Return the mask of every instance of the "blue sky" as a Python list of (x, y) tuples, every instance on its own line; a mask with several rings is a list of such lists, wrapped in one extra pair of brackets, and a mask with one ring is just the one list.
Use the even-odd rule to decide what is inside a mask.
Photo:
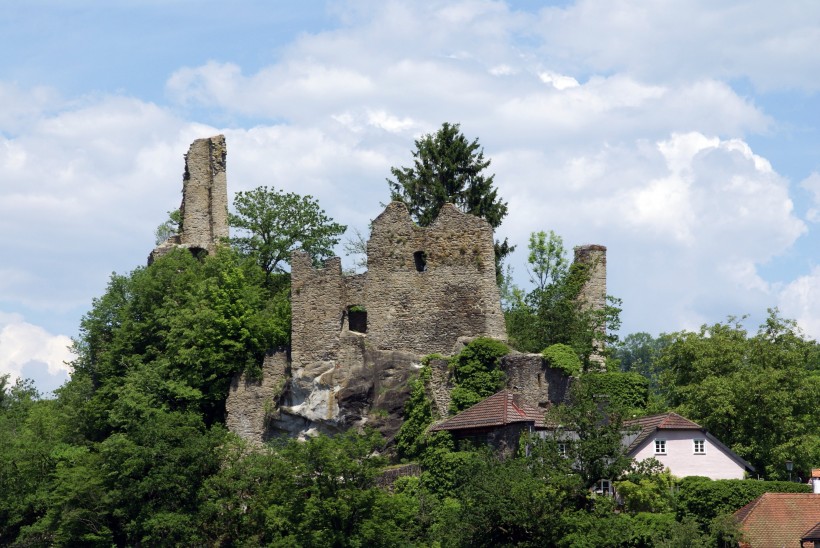
[(820, 336), (820, 270), (817, 259), (820, 195), (820, 5), (801, 2), (648, 2), (635, 0), (556, 2), (429, 1), (227, 2), (180, 0), (82, 1), (11, 0), (0, 4), (0, 231), (0, 373), (32, 377), (44, 391), (53, 389), (68, 377), (69, 344), (93, 298), (102, 295), (111, 272), (125, 273), (142, 264), (153, 245), (153, 230), (179, 202), (184, 154), (193, 139), (223, 132), (227, 136), (229, 193), (266, 184), (315, 196), (335, 220), (363, 231), (387, 198), (389, 167), (409, 164), (413, 140), (448, 121), (461, 123), (465, 135), (480, 139), (510, 213), (498, 232), (520, 246), (511, 262), (518, 282), (526, 286), (525, 249), (529, 232), (552, 229), (563, 236), (567, 247), (594, 242), (608, 246), (609, 292), (623, 299), (623, 332), (671, 332), (746, 314), (753, 329), (774, 305), (814, 337)]

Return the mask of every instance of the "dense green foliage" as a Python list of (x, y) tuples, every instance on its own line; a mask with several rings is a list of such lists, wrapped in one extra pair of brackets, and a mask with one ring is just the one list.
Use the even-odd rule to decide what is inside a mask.
[[(624, 456), (622, 418), (650, 407), (673, 408), (707, 427), (769, 478), (785, 478), (784, 459), (794, 460), (796, 476), (820, 461), (817, 396), (820, 391), (820, 350), (774, 311), (756, 335), (750, 335), (735, 321), (658, 337), (641, 334), (628, 337), (616, 355), (626, 373), (582, 372), (574, 382), (569, 403), (552, 407), (547, 418), (559, 427), (545, 437), (524, 437), (519, 455), (501, 460), (484, 447), (457, 446), (448, 432), (424, 435), (435, 416), (426, 385), (432, 373), (427, 363), (412, 382), (403, 425), (394, 441), (366, 431), (300, 441), (279, 439), (262, 448), (250, 448), (224, 429), (224, 404), (230, 379), (239, 372), (256, 376), (265, 351), (288, 344), (290, 327), (289, 276), (279, 272), (290, 247), (278, 254), (262, 251), (263, 231), (285, 232), (287, 224), (278, 222), (253, 233), (257, 243), (238, 241), (239, 250), (225, 248), (202, 258), (180, 249), (126, 275), (115, 275), (81, 323), (72, 378), (49, 400), (42, 399), (30, 382), (0, 377), (0, 546), (206, 545), (217, 546), (711, 546), (736, 544), (737, 533), (727, 515), (765, 491), (806, 492), (805, 484), (765, 481), (713, 481), (703, 478), (674, 479), (657, 461), (632, 462)], [(541, 351), (551, 366), (576, 374), (591, 351), (591, 336), (606, 318), (591, 318), (575, 307), (573, 294), (586, 272), (567, 266), (559, 237), (540, 233), (531, 241), (532, 293), (514, 292), (518, 300), (507, 310), (514, 342)], [(499, 364), (509, 347), (493, 339), (477, 338), (450, 360), (453, 412), (462, 410), (503, 388), (505, 379)], [(416, 460), (422, 472), (385, 486), (379, 480), (394, 450), (400, 458)], [(313, 258), (321, 257), (340, 228), (320, 213), (316, 237)], [(257, 206), (277, 208), (276, 193), (263, 188), (242, 197), (259, 201), (244, 213), (248, 219), (268, 218)], [(622, 503), (593, 492), (600, 479), (613, 480)]]
[(332, 254), (333, 247), (339, 242), (340, 236), (346, 231), (346, 226), (334, 222), (311, 196), (304, 196), (262, 186), (250, 191), (238, 192), (234, 199), (235, 214), (229, 212), (229, 224), (240, 231), (240, 235), (231, 238), (232, 244), (243, 252), (255, 258), (267, 274), (284, 271), (283, 265), (289, 264), (292, 251), (299, 249), (309, 254), (316, 263)]
[[(494, 186), (494, 175), (485, 175), (484, 171), (492, 162), (484, 157), (483, 149), (476, 138), (471, 143), (460, 130), (460, 125), (445, 122), (435, 134), (427, 134), (415, 141), (416, 149), (412, 152), (414, 163), (413, 167), (390, 168), (395, 180), (388, 179), (392, 200), (405, 203), (413, 219), (421, 226), (428, 226), (436, 219), (442, 206), (446, 203), (452, 203), (462, 211), (483, 218), (495, 229), (500, 225), (507, 214), (507, 205), (497, 194), (497, 190)], [(499, 277), (503, 260), (513, 249), (506, 240), (495, 243), (496, 267)]]
[[(244, 259), (230, 249), (224, 248), (200, 261), (185, 250), (176, 250), (148, 267), (137, 269), (127, 276), (113, 275), (104, 296), (95, 300), (92, 310), (83, 318), (75, 348), (78, 357), (74, 365), (74, 379), (90, 379), (95, 392), (87, 406), (89, 434), (98, 439), (116, 429), (120, 420), (130, 420), (131, 409), (111, 407), (127, 405), (125, 399), (132, 397), (144, 403), (174, 410), (191, 410), (203, 413), (208, 423), (221, 419), (229, 383), (233, 374), (258, 365), (267, 349), (288, 344), (290, 321), (287, 279), (278, 280), (280, 287), (271, 289), (263, 283), (264, 273), (254, 262)], [(138, 385), (138, 393), (132, 395), (127, 388)]]
[(588, 372), (583, 376), (583, 381), (590, 393), (606, 395), (609, 404), (623, 413), (627, 417), (644, 414), (648, 399), (648, 380), (640, 374), (634, 373), (608, 372)]
[(620, 478), (630, 465), (630, 459), (626, 457), (621, 441), (624, 431), (622, 410), (609, 405), (608, 398), (601, 399), (595, 385), (585, 382), (588, 375), (584, 375), (571, 388), (568, 403), (553, 406), (547, 413), (548, 422), (561, 426), (552, 432), (555, 441), (565, 444), (565, 454), (572, 470), (586, 488), (592, 487), (598, 480)]
[(577, 353), (573, 348), (565, 344), (557, 343), (548, 347), (542, 352), (542, 356), (549, 367), (561, 370), (565, 374), (569, 376), (576, 376), (580, 373), (582, 365)]
[(690, 516), (704, 524), (708, 524), (715, 518), (722, 514), (732, 512), (744, 506), (764, 493), (771, 492), (796, 493), (811, 493), (811, 486), (807, 484), (784, 481), (732, 480), (712, 480), (705, 477), (691, 476), (681, 479), (678, 483), (677, 501), (678, 512), (681, 517)]
[(578, 297), (584, 285), (589, 280), (590, 264), (569, 263), (561, 237), (551, 231), (532, 233), (529, 244), (528, 270), (533, 288), (528, 293), (508, 283), (504, 288), (505, 314), (508, 336), (512, 345), (519, 350), (529, 352), (540, 352), (556, 343), (572, 347), (581, 360), (584, 370), (590, 365), (589, 359), (595, 349), (595, 341), (602, 338), (603, 328), (607, 327), (602, 341), (610, 346), (617, 341), (616, 332), (620, 324), (620, 301), (607, 296), (607, 304), (603, 310), (594, 310), (583, 306)]
[(462, 351), (450, 360), (450, 366), (454, 387), (451, 393), (451, 402), (450, 409), (451, 413), (456, 413), (466, 409), (479, 402), (503, 388), (506, 377), (504, 373), (500, 368), (500, 359), (509, 352), (509, 348), (503, 343), (494, 339), (486, 338), (477, 338), (465, 346)]
[(424, 365), (420, 371), (418, 377), (410, 383), (410, 394), (404, 409), (404, 419), (400, 429), (396, 436), (396, 449), (399, 456), (403, 458), (415, 458), (421, 455), (424, 445), (424, 433), (433, 421), (433, 406), (426, 393), (426, 383), (430, 380), (431, 373), (429, 365)]
[(816, 394), (820, 393), (820, 345), (803, 335), (792, 321), (781, 318), (776, 310), (771, 310), (767, 319), (755, 334), (749, 334), (738, 320), (731, 318), (726, 322), (701, 327), (698, 332), (684, 331), (662, 335), (655, 339), (645, 334), (627, 337), (625, 343), (617, 352), (622, 368), (639, 372), (648, 378), (652, 392), (648, 407), (655, 412), (672, 409), (703, 426), (757, 469), (757, 473), (769, 479), (788, 479), (785, 460), (794, 461), (794, 476), (807, 477), (808, 471), (820, 461), (820, 409), (816, 404)]

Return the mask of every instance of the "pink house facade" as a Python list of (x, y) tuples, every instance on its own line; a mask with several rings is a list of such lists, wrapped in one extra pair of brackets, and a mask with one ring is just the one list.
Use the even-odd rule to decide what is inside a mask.
[(638, 461), (650, 458), (655, 458), (670, 470), (671, 474), (677, 477), (696, 476), (704, 476), (714, 479), (743, 479), (747, 472), (753, 472), (754, 468), (701, 426), (675, 413), (662, 414), (628, 421), (624, 425), (636, 430), (626, 436), (627, 455)]

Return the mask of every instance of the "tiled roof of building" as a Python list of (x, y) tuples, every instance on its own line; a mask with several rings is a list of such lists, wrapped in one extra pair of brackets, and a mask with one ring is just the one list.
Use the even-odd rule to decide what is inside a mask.
[(508, 390), (502, 390), (443, 422), (431, 428), (431, 431), (473, 429), (507, 425), (512, 423), (531, 422), (537, 428), (544, 427), (544, 414), (523, 404), (519, 401), (514, 393)]
[(800, 541), (809, 529), (820, 523), (820, 494), (800, 493), (765, 493), (734, 513), (740, 525), (745, 545), (754, 548), (761, 547), (798, 546)]
[(628, 453), (640, 446), (647, 437), (657, 430), (704, 430), (701, 426), (678, 414), (673, 412), (624, 421), (624, 426), (631, 428), (637, 427), (639, 430), (638, 436), (629, 444), (626, 451)]
[(814, 468), (816, 469), (812, 469), (811, 478), (820, 478), (820, 468)]

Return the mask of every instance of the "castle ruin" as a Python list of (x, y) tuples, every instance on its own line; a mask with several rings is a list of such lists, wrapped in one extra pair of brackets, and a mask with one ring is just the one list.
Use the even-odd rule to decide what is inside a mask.
[[(331, 433), (368, 424), (390, 436), (399, 429), (411, 379), (415, 378), (423, 357), (432, 354), (453, 355), (471, 338), (483, 336), (506, 340), (505, 322), (496, 281), (493, 232), (486, 220), (459, 211), (453, 204), (444, 204), (437, 219), (428, 227), (419, 227), (412, 221), (405, 205), (394, 201), (373, 222), (367, 249), (367, 271), (361, 274), (343, 275), (339, 257), (329, 259), (317, 269), (307, 254), (293, 253), (291, 268), (292, 331), (290, 348), (271, 352), (265, 357), (260, 380), (238, 375), (233, 380), (226, 404), (228, 429), (255, 443), (279, 434), (302, 436), (320, 432)], [(228, 233), (227, 208), (226, 151), (224, 135), (194, 141), (185, 157), (181, 231), (153, 250), (148, 264), (177, 246), (210, 253)], [(501, 360), (511, 389), (519, 393), (528, 405), (544, 407), (564, 399), (571, 379), (546, 365), (540, 355), (513, 353)], [(604, 306), (606, 286), (606, 247), (593, 245), (575, 248), (575, 261), (590, 264), (590, 278), (580, 297), (587, 307)], [(447, 359), (431, 359), (432, 378), (429, 389), (439, 415), (447, 414), (451, 387)]]

